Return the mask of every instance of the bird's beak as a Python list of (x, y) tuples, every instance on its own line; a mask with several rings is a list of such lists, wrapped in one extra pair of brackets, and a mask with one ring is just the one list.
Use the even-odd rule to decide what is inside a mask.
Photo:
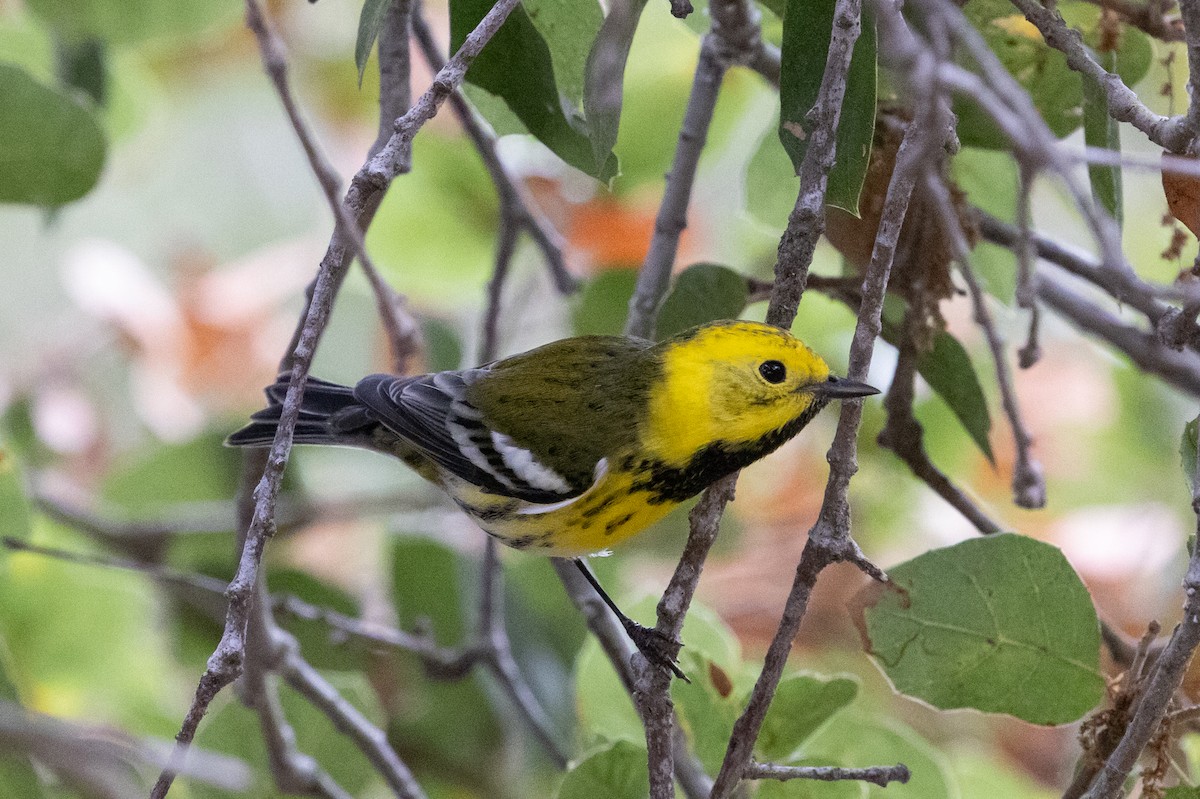
[(879, 390), (865, 383), (850, 380), (831, 375), (827, 381), (807, 386), (808, 390), (818, 395), (832, 399), (850, 399), (879, 394)]

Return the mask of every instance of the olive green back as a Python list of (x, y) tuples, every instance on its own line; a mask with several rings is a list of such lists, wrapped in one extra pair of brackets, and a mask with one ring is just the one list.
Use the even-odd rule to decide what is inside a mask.
[(492, 364), (485, 375), (467, 388), (467, 400), (485, 414), (486, 423), (513, 440), (574, 485), (589, 485), (596, 462), (634, 444), (647, 409), (649, 388), (660, 368), (651, 342), (615, 336), (584, 336), (556, 342)]

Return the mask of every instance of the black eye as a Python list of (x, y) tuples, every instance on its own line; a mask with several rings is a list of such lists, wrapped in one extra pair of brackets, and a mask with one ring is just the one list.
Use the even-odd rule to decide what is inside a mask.
[(783, 382), (786, 377), (786, 368), (780, 361), (774, 360), (770, 360), (761, 364), (759, 368), (759, 372), (764, 379), (773, 384), (777, 384)]

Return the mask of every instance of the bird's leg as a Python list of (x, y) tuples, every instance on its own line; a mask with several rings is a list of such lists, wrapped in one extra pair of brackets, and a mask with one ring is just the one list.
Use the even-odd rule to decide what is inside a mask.
[(677, 677), (687, 682), (691, 682), (677, 665), (676, 654), (682, 644), (669, 638), (654, 628), (648, 628), (634, 621), (624, 614), (603, 588), (583, 559), (575, 558), (573, 562), (600, 598), (615, 615), (625, 630), (631, 641), (649, 662), (670, 671)]

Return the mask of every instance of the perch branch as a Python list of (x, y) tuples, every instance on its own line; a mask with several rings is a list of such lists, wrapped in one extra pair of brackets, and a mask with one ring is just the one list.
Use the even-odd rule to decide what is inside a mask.
[[(212, 699), (242, 672), (246, 627), (265, 542), (275, 531), (274, 519), (278, 494), (291, 446), (303, 389), (315, 350), (332, 310), (333, 299), (350, 257), (350, 243), (337, 225), (313, 286), (296, 344), (291, 349), (291, 373), (278, 428), (260, 481), (254, 493), (255, 510), (235, 576), (227, 591), (228, 611), (223, 636), (207, 665), (180, 730), (172, 756), (152, 789), (151, 799), (165, 797)], [(385, 146), (368, 161), (353, 178), (344, 203), (361, 230), (365, 227), (362, 216), (369, 206), (371, 215), (392, 179), (410, 165), (412, 137), (435, 113), (447, 96), (463, 80), (468, 65), (500, 26), (519, 0), (499, 0), (471, 34), (414, 107), (396, 122), (395, 131)]]

